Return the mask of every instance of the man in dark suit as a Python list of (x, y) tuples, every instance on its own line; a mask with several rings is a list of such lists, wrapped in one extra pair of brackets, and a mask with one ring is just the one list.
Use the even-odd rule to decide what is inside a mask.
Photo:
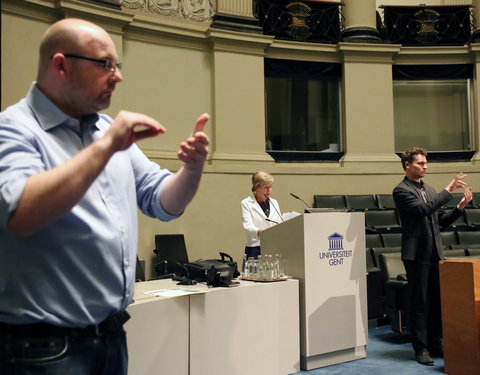
[[(427, 151), (422, 148), (413, 148), (404, 152), (401, 156), (402, 165), (405, 172), (405, 178), (393, 189), (393, 195), (396, 207), (400, 217), (402, 228), (402, 259), (406, 270), (411, 300), (410, 317), (410, 330), (412, 342), (417, 362), (423, 365), (434, 365), (431, 356), (443, 357), (439, 275), (439, 260), (443, 259), (442, 243), (440, 233), (440, 227), (449, 225), (459, 217), (465, 207), (472, 199), (472, 193), (463, 180), (467, 175), (460, 173), (438, 194), (434, 188), (421, 181), (427, 170)], [(450, 193), (459, 188), (465, 188), (463, 198), (453, 210), (445, 211), (440, 208), (453, 198)]]

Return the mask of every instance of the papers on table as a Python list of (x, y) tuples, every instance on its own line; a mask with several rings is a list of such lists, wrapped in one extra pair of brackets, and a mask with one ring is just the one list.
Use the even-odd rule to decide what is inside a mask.
[(287, 212), (282, 214), (282, 217), (284, 221), (290, 220), (291, 219), (297, 216), (302, 215), (298, 212), (293, 211), (291, 212)]

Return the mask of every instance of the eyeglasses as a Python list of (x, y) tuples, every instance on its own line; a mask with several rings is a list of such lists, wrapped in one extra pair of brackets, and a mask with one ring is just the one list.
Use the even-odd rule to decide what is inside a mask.
[(67, 58), (72, 58), (86, 60), (95, 62), (103, 64), (103, 68), (108, 71), (113, 72), (115, 72), (116, 68), (121, 69), (122, 64), (109, 59), (99, 59), (82, 56), (74, 54), (65, 54), (63, 55)]

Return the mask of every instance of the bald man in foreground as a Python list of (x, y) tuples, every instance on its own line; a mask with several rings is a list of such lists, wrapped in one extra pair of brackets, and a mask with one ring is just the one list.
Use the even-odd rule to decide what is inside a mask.
[(196, 122), (193, 134), (180, 144), (178, 155), (183, 164), (175, 175), (147, 159), (135, 144), (138, 140), (162, 134), (166, 129), (155, 120), (145, 115), (121, 110), (114, 119), (97, 113), (109, 107), (112, 94), (122, 77), (114, 43), (106, 31), (94, 24), (80, 19), (64, 19), (52, 25), (42, 38), (37, 79), (24, 99), (0, 113), (0, 375), (51, 374), (78, 375), (127, 374), (128, 358), (123, 323), (129, 318), (125, 310), (133, 298), (137, 243), (137, 208), (150, 217), (168, 221), (180, 216), (197, 191), (208, 151), (209, 139), (203, 131), (208, 115), (201, 115)]

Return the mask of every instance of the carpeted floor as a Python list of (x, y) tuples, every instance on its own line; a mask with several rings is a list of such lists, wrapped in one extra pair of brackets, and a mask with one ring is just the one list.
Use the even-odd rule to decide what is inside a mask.
[(443, 373), (444, 367), (444, 360), (441, 358), (434, 358), (435, 363), (434, 366), (424, 366), (417, 363), (414, 359), (414, 353), (410, 343), (407, 339), (391, 331), (389, 325), (369, 329), (369, 335), (367, 349), (367, 358), (307, 371), (301, 371), (295, 374), (321, 375), (325, 374), (334, 375), (389, 375), (393, 374), (410, 375), (438, 374)]

